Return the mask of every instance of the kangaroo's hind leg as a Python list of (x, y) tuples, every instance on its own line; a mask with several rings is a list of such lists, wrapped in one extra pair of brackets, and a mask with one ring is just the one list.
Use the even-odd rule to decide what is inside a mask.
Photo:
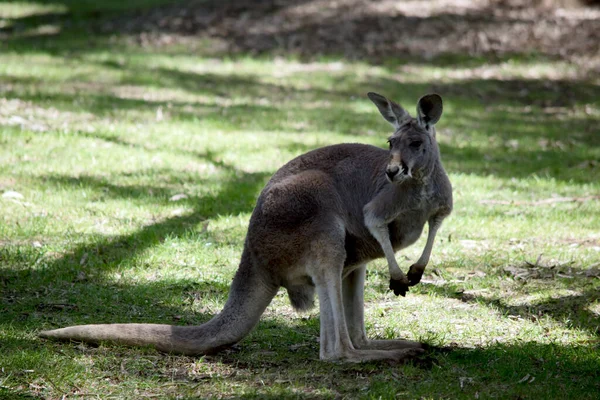
[[(357, 362), (380, 360), (402, 360), (421, 353), (422, 349), (417, 346), (405, 346), (401, 348), (389, 349), (379, 349), (357, 348), (352, 341), (347, 327), (342, 286), (342, 273), (345, 256), (343, 241), (343, 236), (335, 238), (328, 235), (324, 237), (314, 237), (311, 248), (311, 258), (307, 269), (315, 285), (319, 297), (320, 313), (320, 358), (325, 360)], [(362, 306), (362, 299), (359, 304)]]
[(362, 265), (346, 275), (343, 280), (343, 301), (344, 309), (349, 335), (353, 345), (357, 349), (389, 350), (396, 349), (417, 349), (422, 348), (421, 343), (413, 341), (399, 339), (391, 340), (370, 340), (367, 338), (364, 321), (364, 287), (366, 272), (366, 266)]

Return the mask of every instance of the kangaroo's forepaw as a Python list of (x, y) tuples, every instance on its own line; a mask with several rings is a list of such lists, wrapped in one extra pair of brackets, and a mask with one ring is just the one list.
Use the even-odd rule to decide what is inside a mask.
[(424, 270), (423, 268), (418, 268), (413, 264), (410, 268), (407, 274), (407, 277), (409, 281), (409, 286), (413, 286), (419, 283), (421, 280)]
[(396, 280), (392, 278), (390, 280), (390, 284), (389, 288), (393, 291), (396, 296), (401, 295), (404, 297), (409, 289), (409, 284), (405, 281), (407, 280)]

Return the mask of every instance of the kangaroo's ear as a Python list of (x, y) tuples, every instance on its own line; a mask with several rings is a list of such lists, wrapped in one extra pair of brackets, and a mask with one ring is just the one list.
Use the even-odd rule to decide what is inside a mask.
[(370, 91), (367, 95), (371, 101), (375, 104), (383, 117), (391, 124), (397, 129), (402, 125), (404, 121), (410, 118), (410, 116), (408, 112), (404, 110), (401, 106), (390, 100), (378, 94)]
[(442, 98), (437, 94), (428, 94), (420, 98), (417, 105), (417, 119), (419, 124), (427, 130), (435, 133), (431, 128), (438, 122), (441, 117), (443, 110)]

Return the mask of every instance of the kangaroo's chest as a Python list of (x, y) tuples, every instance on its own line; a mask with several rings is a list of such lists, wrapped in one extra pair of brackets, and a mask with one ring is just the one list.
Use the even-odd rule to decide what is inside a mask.
[(424, 189), (419, 196), (415, 196), (415, 200), (419, 199), (410, 210), (403, 210), (388, 226), (390, 240), (395, 251), (408, 247), (417, 241), (421, 235), (425, 225), (432, 216), (437, 213), (439, 209), (442, 205), (437, 197)]
[(390, 239), (392, 246), (396, 251), (407, 247), (416, 242), (422, 233), (424, 226), (427, 221), (430, 214), (428, 210), (418, 210), (420, 211), (408, 212), (403, 214), (389, 224), (388, 227)]
[[(395, 251), (405, 248), (416, 242), (422, 233), (424, 226), (428, 219), (429, 214), (429, 210), (411, 211), (405, 213), (388, 224), (388, 227), (390, 240)], [(347, 255), (345, 262), (345, 266), (360, 264), (384, 256), (381, 246), (370, 234), (366, 233), (360, 236), (351, 234), (347, 232), (345, 243), (345, 247)]]

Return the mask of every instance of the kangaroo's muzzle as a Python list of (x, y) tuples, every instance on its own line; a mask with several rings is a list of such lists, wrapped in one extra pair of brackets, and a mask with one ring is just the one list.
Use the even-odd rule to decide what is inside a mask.
[(400, 160), (396, 163), (394, 159), (386, 168), (386, 176), (390, 182), (401, 180), (407, 177), (412, 177), (412, 173), (411, 169), (404, 161)]

